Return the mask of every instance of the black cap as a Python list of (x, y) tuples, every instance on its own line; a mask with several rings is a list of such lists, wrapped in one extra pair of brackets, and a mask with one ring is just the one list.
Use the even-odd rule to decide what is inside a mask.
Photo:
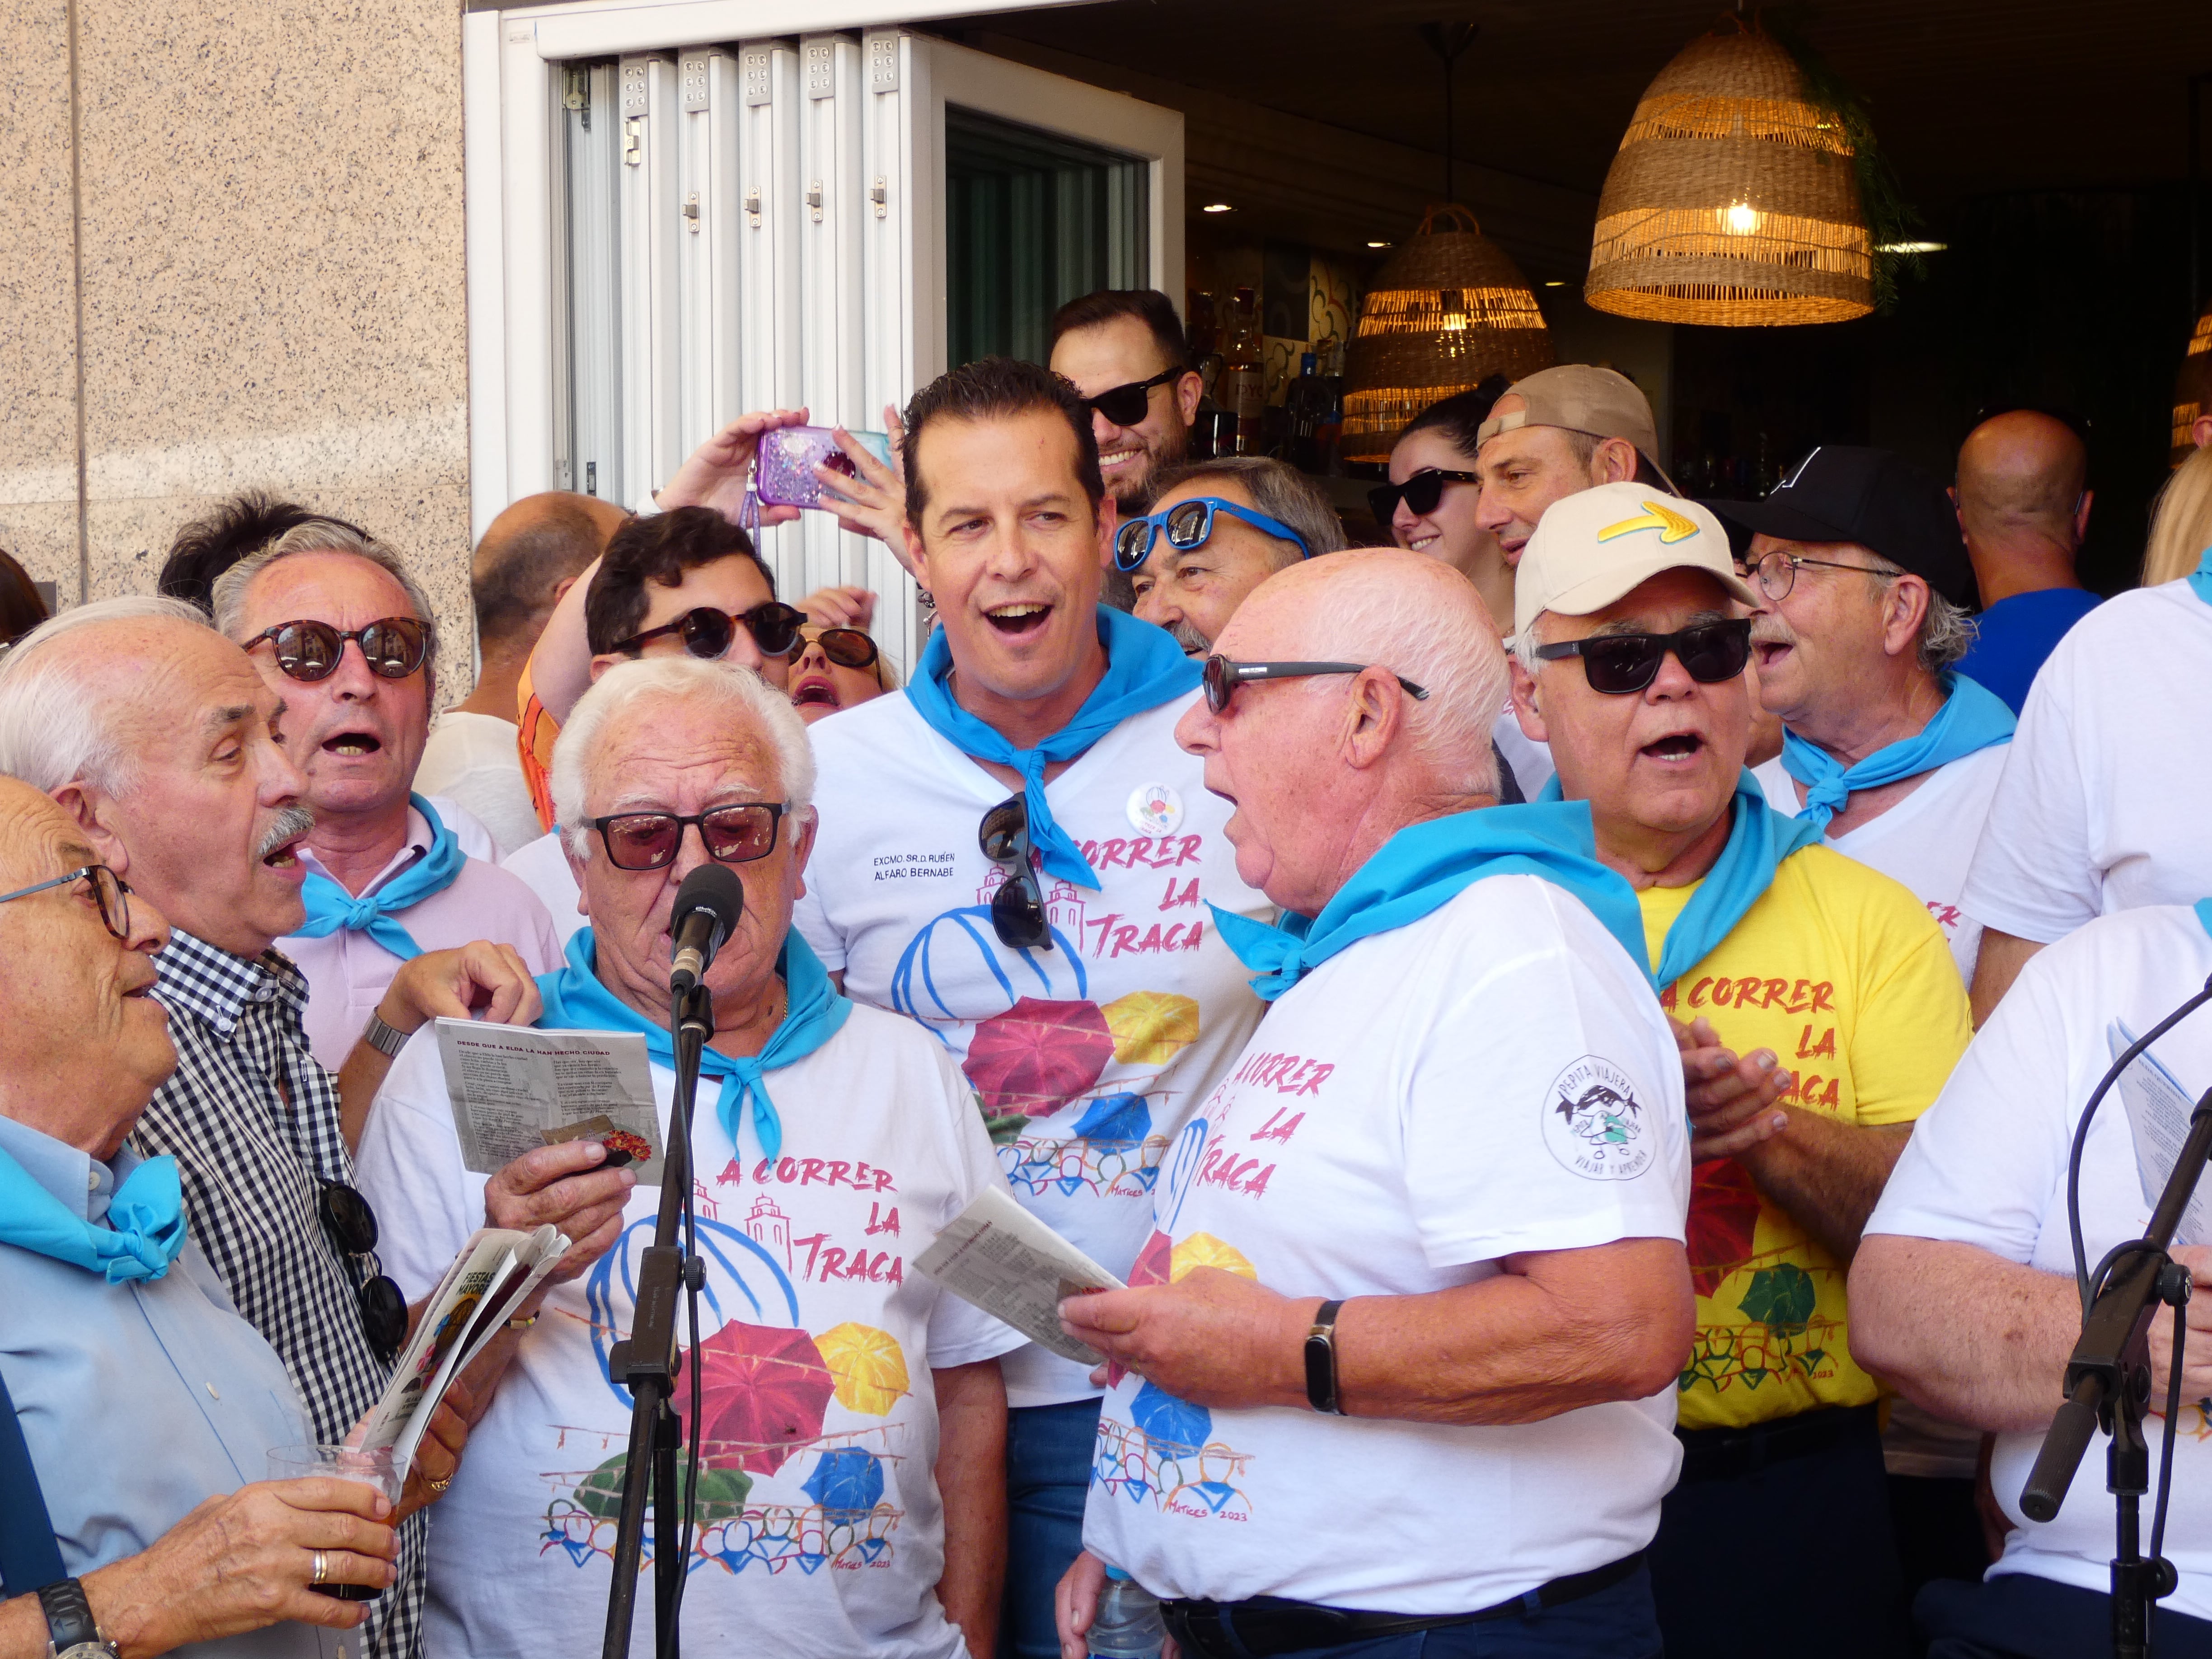
[(1930, 476), (1889, 451), (1869, 447), (1826, 445), (1814, 447), (1760, 502), (1712, 501), (1705, 504), (1715, 514), (1759, 534), (1801, 543), (1855, 543), (1926, 581), (1934, 592), (1956, 603), (1967, 604), (1975, 593), (1975, 581), (1954, 507), (1942, 487)]

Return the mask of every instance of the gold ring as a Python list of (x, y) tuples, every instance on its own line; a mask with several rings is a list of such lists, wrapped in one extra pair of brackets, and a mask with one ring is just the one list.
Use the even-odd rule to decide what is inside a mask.
[(327, 1560), (325, 1550), (318, 1549), (313, 1552), (313, 1571), (311, 1579), (311, 1584), (319, 1585), (327, 1583)]
[(425, 1484), (428, 1492), (434, 1495), (441, 1495), (447, 1492), (452, 1484), (453, 1476), (449, 1475), (442, 1480), (426, 1480)]

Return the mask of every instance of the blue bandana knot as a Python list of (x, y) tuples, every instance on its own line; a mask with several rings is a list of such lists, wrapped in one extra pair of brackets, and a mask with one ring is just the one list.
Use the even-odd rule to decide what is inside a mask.
[(452, 885), (467, 863), (454, 836), (423, 796), (410, 793), (410, 803), (422, 816), (433, 834), (428, 854), (371, 893), (356, 898), (329, 876), (310, 870), (302, 885), (307, 919), (297, 933), (297, 937), (322, 938), (341, 930), (364, 933), (374, 942), (404, 962), (422, 954), (422, 948), (396, 915)]
[(1989, 746), (2012, 740), (2017, 720), (2003, 702), (1969, 677), (1952, 673), (1945, 677), (1949, 694), (1942, 709), (1917, 735), (1887, 745), (1847, 767), (1823, 750), (1785, 729), (1782, 759), (1788, 774), (1808, 787), (1807, 800), (1797, 815), (1823, 830), (1853, 793), (1916, 776)]
[(78, 1216), (37, 1182), (9, 1154), (0, 1150), (0, 1241), (104, 1275), (109, 1284), (162, 1278), (185, 1243), (186, 1232), (175, 1158), (165, 1155), (140, 1161), (112, 1194), (105, 1222), (94, 1222)]

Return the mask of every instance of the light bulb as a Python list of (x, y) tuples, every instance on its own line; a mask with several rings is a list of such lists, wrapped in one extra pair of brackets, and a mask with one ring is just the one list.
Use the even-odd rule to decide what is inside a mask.
[(1731, 234), (1747, 234), (1758, 228), (1759, 216), (1747, 203), (1738, 202), (1731, 204), (1725, 211), (1723, 217), (1726, 228)]

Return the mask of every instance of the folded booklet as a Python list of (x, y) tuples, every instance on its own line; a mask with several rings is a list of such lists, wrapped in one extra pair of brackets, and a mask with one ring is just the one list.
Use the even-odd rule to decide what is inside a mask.
[(1127, 1287), (1018, 1204), (1003, 1188), (987, 1188), (947, 1225), (916, 1260), (916, 1267), (938, 1284), (1021, 1332), (1049, 1351), (1076, 1363), (1098, 1364), (1103, 1357), (1064, 1332), (1058, 1320), (1057, 1304), (1066, 1297)]
[[(2142, 1194), (2147, 1205), (2154, 1210), (2171, 1176), (2189, 1129), (2197, 1097), (2174, 1078), (2148, 1048), (2123, 1072), (2117, 1085), (2130, 1126)], [(2200, 1181), (2178, 1224), (2172, 1243), (2179, 1246), (2212, 1242), (2212, 1182)], [(2115, 1060), (2136, 1041), (2135, 1035), (2117, 1018), (2108, 1030), (2109, 1049)]]
[(473, 1361), (544, 1278), (571, 1242), (550, 1223), (530, 1232), (489, 1228), (478, 1230), (464, 1246), (426, 1302), (386, 1389), (368, 1420), (358, 1443), (369, 1449), (392, 1447), (395, 1467), (405, 1470), (452, 1379)]
[(632, 1166), (641, 1186), (658, 1187), (661, 1178), (661, 1116), (653, 1095), (646, 1042), (638, 1033), (592, 1030), (546, 1031), (530, 1027), (443, 1018), (436, 1022), (440, 1054), (465, 1169), (487, 1175), (538, 1146), (588, 1136), (607, 1146), (610, 1166)]

